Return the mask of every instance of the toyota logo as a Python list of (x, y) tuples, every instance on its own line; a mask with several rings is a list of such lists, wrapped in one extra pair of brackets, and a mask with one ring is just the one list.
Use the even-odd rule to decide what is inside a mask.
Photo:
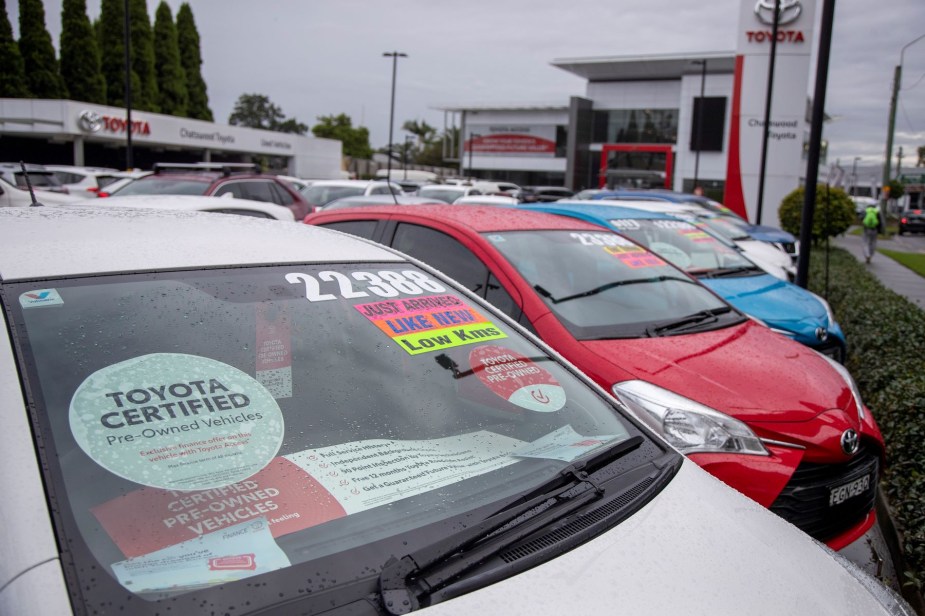
[(826, 328), (820, 326), (820, 327), (816, 328), (815, 332), (815, 336), (819, 342), (824, 342), (828, 339), (828, 332)]
[[(778, 25), (785, 25), (793, 22), (797, 20), (801, 14), (802, 8), (799, 0), (779, 0), (780, 13), (779, 11)], [(754, 10), (756, 16), (758, 20), (765, 24), (772, 25), (774, 21), (775, 0), (758, 0)]]
[(847, 429), (842, 435), (840, 440), (842, 449), (846, 455), (854, 455), (859, 450), (859, 435), (854, 429)]
[(85, 110), (80, 113), (78, 117), (78, 125), (80, 129), (86, 132), (95, 133), (99, 131), (103, 126), (103, 119), (101, 115), (91, 110)]

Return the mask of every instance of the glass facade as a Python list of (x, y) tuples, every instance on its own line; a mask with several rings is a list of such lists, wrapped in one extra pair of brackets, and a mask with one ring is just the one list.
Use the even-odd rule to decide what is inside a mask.
[(679, 109), (626, 109), (596, 111), (592, 140), (596, 143), (644, 143), (655, 144), (659, 143), (672, 144), (677, 143)]

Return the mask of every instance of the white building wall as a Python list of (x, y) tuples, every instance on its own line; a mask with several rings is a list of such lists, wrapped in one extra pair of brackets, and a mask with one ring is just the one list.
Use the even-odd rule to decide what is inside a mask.
[[(464, 141), (472, 134), (485, 134), (493, 132), (489, 129), (493, 126), (521, 126), (532, 127), (550, 135), (554, 140), (556, 126), (568, 126), (568, 109), (535, 109), (523, 108), (508, 110), (475, 110), (466, 112)], [(565, 172), (567, 163), (566, 157), (558, 158), (547, 155), (530, 156), (526, 155), (506, 156), (502, 154), (486, 155), (473, 151), (471, 159), (471, 167), (476, 169)], [(468, 153), (464, 153), (462, 162), (464, 169), (470, 168), (470, 158)]]
[[(693, 99), (700, 97), (701, 85), (701, 74), (683, 76), (681, 80), (678, 134), (679, 136), (676, 150), (674, 190), (682, 190), (683, 178), (693, 178), (696, 164), (696, 153), (690, 149), (690, 136), (696, 134), (696, 128), (693, 124)], [(719, 152), (701, 152), (700, 156), (698, 177), (702, 179), (717, 180), (725, 180), (729, 133), (731, 124), (732, 104), (732, 94), (734, 78), (732, 74), (716, 74), (712, 75), (708, 73), (705, 81), (704, 96), (709, 97), (727, 97), (724, 121), (724, 129), (723, 150)]]
[(681, 95), (681, 83), (677, 80), (667, 80), (663, 81), (617, 82), (588, 82), (586, 98), (593, 100), (595, 110), (640, 109), (648, 108), (657, 109), (669, 109), (678, 108)]

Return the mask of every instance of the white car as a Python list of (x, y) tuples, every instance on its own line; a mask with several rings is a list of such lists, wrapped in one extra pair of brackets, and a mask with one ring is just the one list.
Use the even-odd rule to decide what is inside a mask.
[(80, 205), (107, 209), (122, 208), (140, 208), (185, 211), (200, 211), (229, 214), (293, 222), (295, 218), (291, 210), (287, 207), (271, 203), (246, 199), (234, 198), (229, 194), (219, 198), (195, 195), (151, 195), (115, 196), (102, 200), (96, 199), (80, 201)]
[(394, 182), (382, 180), (313, 180), (312, 183), (299, 191), (309, 203), (317, 208), (321, 208), (334, 200), (346, 197), (377, 195), (400, 195), (404, 194), (400, 186)]
[(122, 172), (116, 169), (110, 168), (63, 165), (45, 165), (45, 169), (51, 172), (68, 190), (70, 194), (83, 198), (96, 197), (101, 190), (124, 177), (131, 177), (130, 173)]
[[(33, 198), (28, 189), (22, 189), (11, 184), (0, 176), (0, 207), (27, 207), (33, 204)], [(81, 198), (68, 194), (34, 190), (35, 198), (38, 202), (47, 205), (55, 204), (74, 203), (81, 200)]]
[(740, 227), (724, 221), (714, 213), (694, 204), (682, 204), (656, 200), (602, 199), (594, 202), (604, 205), (616, 205), (645, 211), (664, 213), (686, 220), (701, 227), (705, 227), (714, 236), (737, 247), (754, 263), (770, 274), (782, 280), (791, 281), (795, 278), (796, 268), (791, 257), (784, 251), (774, 245), (751, 238), (745, 230)]
[(749, 614), (880, 615), (913, 613), (895, 594), (785, 521), (721, 483), (658, 438), (620, 404), (503, 314), (431, 268), (372, 242), (315, 227), (193, 212), (75, 206), (0, 209), (0, 460), (0, 520), (0, 613), (21, 616), (77, 614), (402, 614), (425, 608), (428, 614)]
[(499, 195), (471, 195), (458, 198), (452, 203), (456, 205), (487, 205), (510, 206), (516, 206), (521, 202), (515, 197)]

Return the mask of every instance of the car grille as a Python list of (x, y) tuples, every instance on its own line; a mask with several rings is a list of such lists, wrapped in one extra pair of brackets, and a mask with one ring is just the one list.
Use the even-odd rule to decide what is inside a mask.
[[(849, 461), (843, 464), (828, 464), (804, 463), (799, 466), (779, 496), (769, 509), (819, 541), (825, 541), (838, 535), (860, 522), (874, 508), (879, 471), (879, 457), (874, 449), (862, 446), (861, 450)], [(869, 484), (861, 493), (846, 499), (839, 504), (830, 504), (833, 490), (848, 485), (857, 480), (862, 480), (865, 476), (870, 478)]]
[(845, 358), (845, 350), (840, 341), (837, 338), (833, 337), (825, 342), (813, 346), (814, 349), (821, 353), (842, 364), (844, 364)]

